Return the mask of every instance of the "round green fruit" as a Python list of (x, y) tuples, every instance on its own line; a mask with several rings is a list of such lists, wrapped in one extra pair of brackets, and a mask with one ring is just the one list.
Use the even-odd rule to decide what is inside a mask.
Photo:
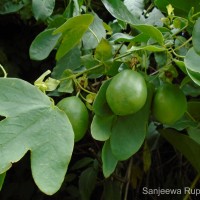
[(186, 98), (184, 94), (178, 86), (172, 84), (168, 84), (168, 83), (159, 87), (155, 93), (152, 105), (152, 111), (154, 116), (156, 120), (164, 124), (170, 125), (174, 123), (182, 117), (185, 112), (187, 108), (187, 102)]
[(74, 131), (75, 137), (75, 142), (76, 142), (82, 139), (87, 131), (88, 125), (89, 120), (88, 111), (85, 105), (78, 97), (74, 96), (70, 97), (69, 97), (62, 99), (59, 103), (58, 101), (57, 107), (64, 111), (68, 117), (72, 125)]
[(121, 72), (114, 77), (111, 81), (106, 91), (106, 99), (110, 108), (116, 115), (120, 115), (120, 116), (132, 114), (140, 110), (144, 105), (146, 101), (147, 97), (147, 88), (146, 83), (142, 75), (139, 73), (135, 71), (128, 69), (126, 69)]

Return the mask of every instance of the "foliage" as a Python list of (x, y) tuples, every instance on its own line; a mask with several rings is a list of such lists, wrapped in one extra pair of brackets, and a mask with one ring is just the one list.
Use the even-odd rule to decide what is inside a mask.
[[(40, 1), (21, 0), (17, 1), (0, 1), (0, 18), (12, 15), (17, 16), (19, 21), (30, 27), (37, 27), (37, 33), (30, 39), (29, 52), (23, 53), (30, 57), (33, 69), (26, 67), (17, 68), (18, 70), (27, 71), (30, 77), (31, 69), (35, 73), (31, 79), (25, 81), (18, 71), (11, 78), (10, 71), (16, 70), (9, 61), (9, 48), (5, 42), (0, 49), (0, 62), (3, 76), (0, 80), (0, 113), (1, 117), (0, 126), (0, 187), (4, 188), (3, 183), (6, 179), (12, 164), (22, 159), (26, 153), (30, 150), (32, 176), (38, 188), (46, 195), (52, 195), (64, 191), (68, 194), (67, 199), (91, 199), (96, 192), (100, 192), (100, 198), (107, 199), (113, 199), (142, 198), (142, 189), (146, 184), (150, 187), (182, 187), (196, 184), (195, 177), (200, 171), (200, 164), (198, 158), (200, 146), (199, 131), (200, 117), (199, 113), (200, 77), (200, 47), (199, 43), (200, 11), (200, 4), (198, 0), (187, 1), (153, 0), (122, 1), (118, 0), (84, 1), (72, 0), (66, 1), (44, 0)], [(161, 87), (167, 83), (177, 87), (187, 99), (187, 110), (175, 122), (167, 124), (158, 121), (152, 110), (152, 105), (157, 89)], [(132, 80), (126, 79), (115, 99), (109, 86), (115, 87), (120, 82), (116, 78), (123, 72), (135, 70), (146, 83), (144, 92), (147, 96), (145, 103), (134, 113), (119, 116), (111, 110), (112, 106), (116, 102), (122, 112), (128, 104), (129, 97), (123, 98), (123, 90), (133, 96), (131, 88), (140, 86)], [(82, 122), (75, 121), (71, 122), (68, 115), (62, 107), (56, 106), (58, 102), (73, 96), (82, 99), (89, 113), (89, 124), (87, 132), (81, 140), (75, 143), (74, 138), (74, 131)], [(160, 110), (162, 117), (175, 111), (169, 103), (167, 109)], [(194, 182), (187, 177), (184, 173), (192, 174)], [(155, 166), (160, 167), (159, 172), (155, 172)], [(76, 116), (76, 107), (71, 114)], [(46, 61), (49, 67), (42, 67)], [(167, 172), (169, 178), (162, 175)], [(168, 168), (175, 164), (173, 169)]]

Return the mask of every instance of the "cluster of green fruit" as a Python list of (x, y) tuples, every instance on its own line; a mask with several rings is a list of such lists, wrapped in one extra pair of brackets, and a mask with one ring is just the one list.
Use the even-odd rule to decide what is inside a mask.
[[(113, 77), (106, 91), (106, 99), (109, 106), (112, 111), (115, 115), (122, 116), (133, 114), (139, 111), (144, 105), (146, 101), (148, 92), (146, 82), (143, 77), (140, 73), (129, 69), (119, 72), (115, 77)], [(183, 92), (177, 86), (173, 84), (165, 83), (156, 90), (153, 98), (152, 105), (152, 113), (155, 119), (161, 123), (170, 125), (174, 123), (181, 118), (186, 111), (187, 107), (187, 101), (185, 96)], [(73, 96), (62, 99), (57, 105), (57, 106), (66, 113), (72, 125), (74, 131), (75, 137), (75, 142), (76, 142), (82, 139), (86, 132), (88, 127), (89, 119), (88, 111), (84, 103), (78, 97)]]
[[(141, 109), (144, 105), (146, 101), (147, 97), (147, 86), (145, 81), (142, 75), (138, 72), (128, 69), (122, 71), (113, 78), (108, 87), (106, 93), (106, 98), (109, 106), (114, 114), (122, 116), (131, 114), (135, 113)], [(185, 95), (180, 88), (173, 84), (165, 83), (156, 90), (153, 98), (152, 105), (152, 113), (155, 119), (161, 123), (170, 125), (174, 123), (181, 118), (186, 111), (187, 107), (187, 101)]]

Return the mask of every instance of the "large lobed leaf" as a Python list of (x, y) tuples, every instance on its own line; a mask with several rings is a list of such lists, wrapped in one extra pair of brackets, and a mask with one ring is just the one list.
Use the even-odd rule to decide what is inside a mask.
[(8, 170), (14, 162), (18, 161), (25, 155), (27, 151), (31, 150), (31, 168), (33, 177), (40, 190), (47, 194), (51, 195), (58, 191), (62, 183), (70, 161), (73, 149), (74, 141), (74, 135), (72, 127), (67, 116), (55, 106), (53, 104), (49, 98), (34, 86), (22, 80), (13, 78), (0, 78), (0, 115), (6, 117), (0, 123), (0, 172), (1, 174)]

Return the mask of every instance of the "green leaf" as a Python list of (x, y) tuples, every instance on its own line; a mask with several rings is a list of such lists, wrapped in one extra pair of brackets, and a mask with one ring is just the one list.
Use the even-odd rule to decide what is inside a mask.
[(160, 66), (161, 68), (161, 66), (165, 66), (167, 64), (168, 54), (167, 56), (167, 51), (163, 51), (165, 52), (155, 52), (154, 54), (155, 60), (159, 67)]
[(200, 73), (192, 71), (192, 70), (186, 68), (187, 72), (187, 73), (189, 76), (194, 82), (195, 83), (200, 86)]
[[(186, 96), (197, 97), (200, 95), (200, 87), (193, 82), (189, 77), (184, 78), (183, 80), (184, 82), (184, 79), (186, 79), (186, 83), (188, 84), (184, 84), (183, 82), (184, 85), (183, 84), (182, 89), (184, 93)], [(189, 79), (189, 83), (188, 81), (187, 79)]]
[(163, 47), (155, 45), (149, 45), (145, 46), (133, 46), (127, 51), (129, 52), (143, 50), (145, 50), (153, 52), (160, 52), (165, 51), (167, 50)]
[(96, 65), (100, 64), (99, 63), (94, 57), (92, 54), (87, 54), (82, 56), (81, 57), (81, 64), (88, 69), (89, 69), (95, 66)]
[(3, 172), (5, 173), (0, 174), (0, 191), (1, 191), (3, 186), (6, 175), (6, 172)]
[(110, 37), (109, 40), (109, 41), (120, 42), (129, 42), (133, 40), (135, 38), (132, 36), (127, 34), (121, 33), (116, 33)]
[(164, 129), (159, 131), (161, 132), (161, 133), (164, 138), (186, 157), (196, 170), (200, 173), (200, 162), (199, 158), (200, 150), (200, 145), (195, 141), (193, 139), (186, 135), (181, 134), (172, 129)]
[(51, 20), (48, 25), (48, 29), (58, 28), (60, 26), (66, 22), (66, 17), (63, 16), (65, 15), (57, 15), (55, 16), (51, 19)]
[(1, 0), (0, 3), (0, 14), (5, 14), (17, 12), (19, 10), (24, 7), (24, 3), (23, 0), (18, 0), (20, 1), (15, 2), (12, 0)]
[(188, 133), (188, 134), (190, 137), (191, 138), (200, 145), (200, 136), (199, 132), (200, 134), (200, 129), (197, 127), (190, 127), (190, 129), (189, 127), (187, 131)]
[(91, 125), (91, 134), (92, 136), (95, 140), (104, 141), (108, 140), (111, 134), (112, 125), (115, 118), (115, 116), (114, 115), (106, 116), (100, 117), (102, 116), (95, 115), (93, 118)]
[(185, 68), (185, 63), (182, 61), (175, 59), (172, 60), (175, 62), (175, 63), (181, 70), (183, 72), (186, 74), (187, 74), (186, 67)]
[(89, 200), (92, 193), (95, 187), (95, 185), (97, 177), (97, 171), (94, 167), (90, 167), (88, 168), (84, 171), (81, 174), (79, 181), (79, 190), (81, 195), (81, 199), (84, 200)]
[(148, 14), (148, 18), (144, 19), (145, 23), (148, 24), (155, 26), (161, 27), (163, 26), (163, 22), (161, 20), (164, 16), (160, 10), (156, 8), (152, 8), (154, 9)]
[(53, 70), (52, 75), (53, 77), (58, 79), (61, 78), (62, 75), (65, 70), (72, 70), (72, 71), (79, 68), (81, 65), (81, 58), (80, 60), (81, 53), (79, 48), (76, 47), (72, 49), (67, 53), (59, 60), (57, 61), (56, 65)]
[(0, 164), (0, 174), (6, 171), (11, 167), (12, 163), (19, 161), (30, 149), (31, 153), (31, 166), (33, 178), (35, 182), (42, 192), (51, 195), (58, 191), (64, 179), (72, 154), (74, 143), (74, 135), (72, 127), (67, 116), (55, 106), (53, 104), (49, 97), (32, 85), (20, 79), (8, 78), (0, 78), (0, 115), (6, 117), (4, 120), (0, 121), (0, 155), (1, 159)]
[(119, 160), (125, 160), (132, 156), (133, 154), (137, 152), (143, 143), (147, 132), (147, 128), (150, 111), (151, 102), (153, 94), (153, 86), (149, 84), (148, 89), (148, 95), (147, 100), (143, 108), (136, 113), (130, 115), (119, 117), (115, 121), (113, 124), (111, 137), (110, 138), (111, 147), (113, 155)]
[(187, 53), (185, 57), (184, 61), (186, 68), (188, 74), (191, 78), (196, 84), (200, 85), (200, 70), (199, 66), (200, 60), (200, 55), (195, 52), (194, 48), (190, 48), (190, 49)]
[(196, 52), (196, 53), (200, 54), (200, 43), (199, 39), (200, 33), (200, 19), (199, 17), (195, 23), (192, 34), (192, 40), (194, 49)]
[(106, 91), (108, 86), (110, 82), (110, 80), (106, 81), (105, 81), (100, 88), (97, 94), (93, 104), (93, 108), (96, 115), (103, 116), (101, 117), (108, 116), (113, 115), (113, 114), (107, 103), (106, 98)]
[(44, 20), (52, 14), (54, 9), (55, 4), (55, 0), (32, 0), (32, 9), (34, 16), (36, 20)]
[(72, 93), (74, 90), (73, 83), (74, 83), (72, 78), (70, 78), (68, 77), (73, 75), (73, 74), (71, 70), (65, 70), (62, 75), (61, 78), (62, 79), (63, 79), (60, 84), (60, 87), (58, 89), (59, 92)]
[(170, 125), (170, 128), (173, 128), (179, 131), (181, 131), (185, 129), (190, 127), (194, 127), (198, 125), (199, 124), (186, 115), (184, 115), (184, 116), (172, 125)]
[(102, 0), (102, 2), (107, 10), (116, 18), (125, 22), (132, 24), (139, 24), (141, 23), (139, 19), (136, 19), (138, 18), (132, 15), (132, 14), (123, 3), (122, 1), (118, 0)]
[(110, 60), (112, 57), (112, 47), (106, 39), (102, 38), (100, 42), (96, 48), (96, 49), (94, 57), (99, 61), (104, 62)]
[(106, 33), (105, 29), (103, 25), (103, 21), (95, 14), (94, 16), (94, 20), (91, 25), (90, 24), (89, 30), (87, 30), (83, 36), (82, 41), (83, 39), (83, 48), (86, 49), (92, 49), (96, 48), (96, 47), (101, 39), (106, 37)]
[(129, 0), (124, 0), (124, 3), (127, 8), (134, 16), (139, 18), (142, 14), (144, 9), (144, 0), (133, 0), (135, 1)]
[(104, 177), (107, 178), (113, 173), (116, 167), (118, 160), (113, 156), (110, 145), (110, 141), (108, 139), (104, 144), (102, 151), (102, 155), (103, 171)]
[(62, 33), (63, 39), (60, 46), (59, 47), (56, 55), (56, 59), (58, 60), (62, 58), (62, 57), (79, 43), (84, 34), (87, 30), (91, 23), (93, 22), (94, 16), (89, 14), (82, 14), (84, 15), (77, 16), (69, 19), (61, 26), (54, 31), (54, 34)]
[(133, 16), (123, 3), (122, 1), (118, 0), (102, 0), (102, 2), (108, 11), (116, 18), (130, 24), (140, 31), (144, 33), (150, 37), (154, 39), (161, 45), (163, 45), (164, 41), (163, 35), (162, 34), (158, 29), (151, 25), (146, 25), (144, 24), (134, 16)]
[(29, 51), (30, 58), (33, 60), (43, 60), (48, 57), (50, 53), (54, 48), (58, 41), (61, 36), (61, 34), (54, 35), (52, 34), (55, 29), (47, 29), (45, 30), (37, 35), (37, 36), (33, 41), (31, 44)]

